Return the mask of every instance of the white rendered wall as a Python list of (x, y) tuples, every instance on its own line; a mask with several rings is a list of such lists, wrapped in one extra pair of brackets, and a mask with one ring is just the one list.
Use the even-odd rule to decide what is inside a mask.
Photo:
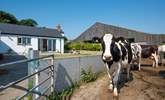
[(61, 52), (63, 55), (64, 51), (64, 38), (61, 38)]
[(10, 50), (8, 49), (11, 49), (15, 52), (20, 55), (24, 55), (27, 54), (29, 48), (33, 48), (33, 50), (38, 50), (38, 38), (34, 37), (31, 37), (31, 45), (19, 45), (17, 44), (17, 40), (18, 36), (14, 36), (8, 35), (9, 36), (5, 35), (6, 36), (1, 35), (0, 51), (0, 52), (5, 53), (6, 53)]
[(56, 38), (56, 51), (59, 52), (61, 51), (60, 44), (60, 39), (58, 38)]
[(64, 39), (62, 38), (56, 38), (56, 51), (62, 53), (63, 55), (64, 51)]

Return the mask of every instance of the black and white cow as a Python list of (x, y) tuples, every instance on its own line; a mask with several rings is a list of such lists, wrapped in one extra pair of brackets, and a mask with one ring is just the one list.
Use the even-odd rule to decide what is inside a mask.
[(139, 72), (141, 69), (141, 57), (142, 49), (140, 45), (141, 44), (135, 43), (131, 43), (132, 55), (132, 64), (134, 64), (136, 62), (138, 65)]
[(152, 46), (143, 46), (142, 49), (142, 56), (141, 54), (142, 58), (150, 58), (151, 59), (153, 63), (152, 66), (157, 68), (158, 66), (158, 53), (157, 48), (156, 48)]
[[(125, 40), (120, 40), (116, 41), (112, 34), (105, 34), (102, 39), (102, 47), (103, 51), (102, 55), (102, 59), (104, 62), (107, 69), (108, 75), (110, 79), (110, 83), (109, 88), (111, 90), (113, 90), (114, 96), (118, 96), (118, 92), (117, 87), (119, 77), (121, 69), (121, 68), (126, 67), (127, 69), (127, 79), (130, 79), (129, 72), (130, 74), (130, 65), (132, 58), (132, 53), (130, 44)], [(115, 66), (112, 65), (117, 65)]]
[(161, 45), (157, 47), (159, 48), (158, 49), (159, 61), (160, 64), (163, 64), (163, 61), (165, 57), (165, 45)]

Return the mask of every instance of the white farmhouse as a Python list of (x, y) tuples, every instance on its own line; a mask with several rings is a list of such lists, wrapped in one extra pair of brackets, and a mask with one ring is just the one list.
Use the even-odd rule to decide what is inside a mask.
[(29, 48), (33, 48), (33, 50), (38, 50), (42, 52), (46, 52), (51, 51), (62, 53), (64, 52), (64, 32), (62, 31), (60, 26), (58, 25), (56, 29), (51, 29), (43, 27), (42, 28), (38, 27), (34, 27), (19, 25), (10, 24), (0, 23), (0, 53), (16, 53), (20, 55), (25, 55), (27, 52)]

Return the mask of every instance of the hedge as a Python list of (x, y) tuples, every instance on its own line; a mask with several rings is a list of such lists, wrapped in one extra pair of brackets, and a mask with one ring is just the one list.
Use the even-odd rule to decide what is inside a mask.
[(96, 51), (100, 51), (101, 49), (101, 44), (99, 43), (88, 43), (80, 42), (76, 42), (74, 43), (69, 43), (65, 44), (65, 50), (74, 50), (72, 49), (77, 50), (85, 50)]

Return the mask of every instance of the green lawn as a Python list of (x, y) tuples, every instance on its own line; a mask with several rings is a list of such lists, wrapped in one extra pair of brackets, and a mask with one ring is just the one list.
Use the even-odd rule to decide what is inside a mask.
[(76, 57), (89, 56), (97, 55), (101, 55), (101, 52), (99, 51), (90, 51), (82, 50), (81, 49), (80, 54), (73, 54), (69, 53), (59, 54), (55, 54), (55, 59), (66, 58)]
[(41, 55), (43, 56), (53, 54), (55, 55), (55, 59), (67, 58), (76, 57), (89, 56), (97, 55), (101, 55), (101, 51), (92, 51), (80, 50), (80, 54), (76, 54), (66, 53), (62, 54), (58, 53), (42, 53)]

